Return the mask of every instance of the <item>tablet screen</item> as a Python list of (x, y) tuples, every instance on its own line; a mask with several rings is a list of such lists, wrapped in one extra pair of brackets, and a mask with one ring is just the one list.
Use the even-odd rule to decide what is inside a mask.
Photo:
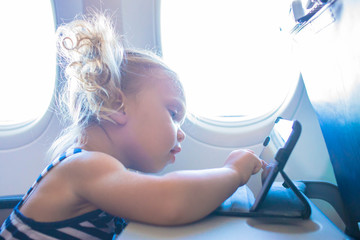
[(265, 138), (263, 145), (264, 145), (264, 149), (269, 147), (271, 148), (275, 148), (275, 151), (273, 150), (275, 154), (272, 160), (273, 162), (268, 165), (262, 172), (262, 181), (263, 185), (261, 190), (256, 198), (255, 202), (250, 211), (255, 211), (264, 199), (271, 186), (275, 179), (279, 171), (283, 169), (287, 160), (289, 157), (299, 137), (301, 131), (301, 127), (299, 121), (291, 121), (280, 118), (279, 117), (276, 121), (274, 126), (268, 137)]

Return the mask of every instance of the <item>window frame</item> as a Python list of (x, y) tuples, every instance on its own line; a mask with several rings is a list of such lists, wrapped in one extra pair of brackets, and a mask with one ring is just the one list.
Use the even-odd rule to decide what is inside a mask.
[[(42, 135), (42, 134), (46, 129), (54, 114), (49, 108), (45, 113), (37, 119), (23, 123), (6, 126), (0, 128), (0, 150), (7, 150), (11, 149), (18, 148), (25, 145), (30, 143)], [(51, 101), (50, 106), (51, 106), (53, 101)]]
[(232, 122), (219, 121), (211, 120), (195, 116), (190, 113), (187, 116), (182, 128), (187, 135), (200, 142), (211, 145), (221, 147), (228, 147), (249, 146), (258, 144), (263, 141), (265, 135), (270, 132), (274, 124), (275, 119), (280, 116), (286, 119), (292, 119), (306, 90), (303, 82), (301, 79), (299, 71), (299, 78), (289, 91), (283, 103), (274, 111), (264, 115), (254, 118), (243, 119), (238, 121)]

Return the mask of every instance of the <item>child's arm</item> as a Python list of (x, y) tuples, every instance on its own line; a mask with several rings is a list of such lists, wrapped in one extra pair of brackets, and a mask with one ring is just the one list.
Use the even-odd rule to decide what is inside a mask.
[(204, 170), (184, 171), (180, 171), (167, 174), (163, 176), (155, 176), (135, 173), (127, 170), (117, 161), (107, 155), (95, 153), (96, 157), (103, 159), (95, 159), (90, 155), (87, 166), (82, 169), (76, 178), (75, 190), (80, 196), (96, 206), (112, 214), (132, 220), (163, 225), (171, 225), (187, 223), (198, 220), (212, 212), (217, 207), (237, 189), (241, 185), (245, 184), (251, 175), (259, 171), (262, 165), (262, 161), (251, 152), (241, 150), (230, 153), (224, 167)]

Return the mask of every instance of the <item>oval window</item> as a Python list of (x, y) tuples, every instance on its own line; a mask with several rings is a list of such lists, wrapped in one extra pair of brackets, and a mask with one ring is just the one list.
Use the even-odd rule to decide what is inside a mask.
[(2, 36), (0, 39), (0, 50), (2, 58), (2, 62), (0, 86), (0, 128), (12, 128), (21, 126), (42, 117), (48, 108), (52, 98), (54, 88), (56, 69), (56, 55), (54, 37), (54, 33), (55, 29), (51, 1), (4, 1), (1, 8), (0, 21)]
[(279, 108), (284, 101), (290, 89), (290, 85), (297, 82), (299, 74), (291, 60), (291, 41), (287, 32), (282, 31), (281, 26), (282, 19), (288, 17), (288, 2), (254, 1), (227, 0), (223, 1), (205, 0), (161, 1), (161, 43), (163, 57), (168, 64), (178, 72), (186, 92), (188, 104), (188, 111), (194, 115), (208, 119), (225, 121), (229, 122), (253, 119), (271, 114)]

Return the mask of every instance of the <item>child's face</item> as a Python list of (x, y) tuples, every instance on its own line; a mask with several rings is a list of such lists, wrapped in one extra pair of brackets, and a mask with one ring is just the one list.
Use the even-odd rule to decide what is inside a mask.
[(183, 95), (168, 76), (160, 70), (154, 70), (153, 78), (146, 81), (138, 94), (127, 99), (125, 106), (125, 110), (128, 121), (126, 125), (126, 147), (124, 151), (126, 151), (126, 157), (130, 168), (146, 172), (157, 172), (164, 168), (166, 165), (175, 161), (175, 154), (181, 150), (180, 143), (184, 140), (185, 136), (184, 132), (179, 128), (185, 116), (185, 100)]

